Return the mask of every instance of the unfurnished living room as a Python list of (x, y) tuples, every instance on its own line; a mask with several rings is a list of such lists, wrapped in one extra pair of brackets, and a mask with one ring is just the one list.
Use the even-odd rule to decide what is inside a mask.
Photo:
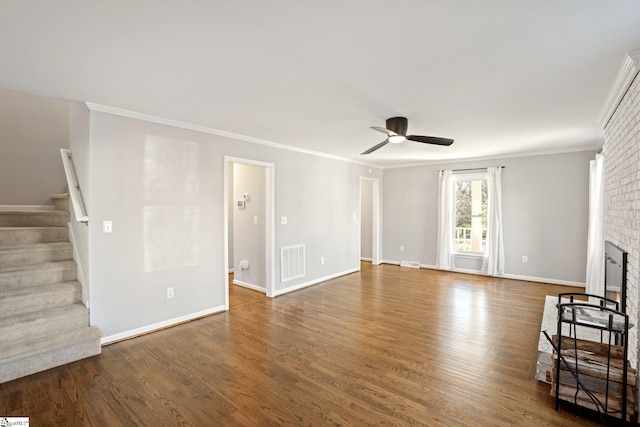
[(628, 0), (509, 1), (505, 0), (297, 1), (34, 1), (2, 0), (0, 10), (0, 426), (261, 426), (265, 425), (584, 426), (637, 424), (640, 244), (640, 2)]

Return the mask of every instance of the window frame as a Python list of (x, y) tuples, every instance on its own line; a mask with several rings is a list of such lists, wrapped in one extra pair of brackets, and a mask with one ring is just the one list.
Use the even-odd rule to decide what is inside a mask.
[[(453, 252), (454, 256), (472, 258), (483, 258), (486, 250), (486, 236), (485, 239), (484, 251), (460, 251), (456, 249), (455, 233), (458, 215), (456, 210), (457, 202), (457, 187), (459, 181), (474, 181), (483, 180), (488, 190), (488, 172), (467, 172), (458, 174), (454, 173), (452, 176), (453, 192), (454, 195), (453, 200), (453, 222), (454, 228), (452, 237), (451, 235)], [(488, 211), (486, 215), (476, 215), (471, 217), (479, 217), (484, 218), (488, 221)]]

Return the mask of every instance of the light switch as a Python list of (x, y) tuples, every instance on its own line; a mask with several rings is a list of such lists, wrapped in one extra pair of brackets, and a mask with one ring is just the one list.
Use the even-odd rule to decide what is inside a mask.
[(254, 216), (253, 222), (255, 223), (253, 224), (258, 224), (258, 216)]
[(112, 221), (103, 221), (103, 233), (112, 233)]
[(286, 225), (287, 223), (287, 218), (286, 216), (282, 216), (281, 219), (281, 225)]

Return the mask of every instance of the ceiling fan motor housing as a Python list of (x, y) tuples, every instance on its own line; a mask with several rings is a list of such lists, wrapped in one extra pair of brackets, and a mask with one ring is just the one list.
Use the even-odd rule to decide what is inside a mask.
[(408, 121), (406, 117), (393, 117), (386, 120), (386, 129), (394, 132), (399, 135), (406, 135), (408, 125)]

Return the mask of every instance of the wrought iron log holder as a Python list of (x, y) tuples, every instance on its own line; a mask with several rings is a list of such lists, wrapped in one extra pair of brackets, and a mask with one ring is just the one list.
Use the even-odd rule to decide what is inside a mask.
[[(579, 407), (583, 406), (578, 401), (578, 396), (581, 390), (593, 404), (593, 408), (602, 416), (619, 419), (625, 423), (629, 412), (628, 398), (633, 396), (628, 396), (628, 332), (630, 327), (628, 315), (619, 310), (619, 304), (613, 300), (594, 295), (579, 293), (563, 293), (558, 296), (558, 317), (556, 341), (544, 331), (545, 336), (550, 342), (556, 353), (554, 382), (555, 386), (555, 407), (557, 411), (559, 400), (567, 401)], [(578, 348), (578, 336), (579, 327), (594, 328), (600, 331), (600, 341), (606, 353), (606, 363), (602, 362), (605, 368), (601, 378), (604, 382), (604, 398), (602, 398), (602, 390), (598, 390), (600, 397), (585, 384), (589, 376), (585, 374), (587, 363), (581, 362), (579, 356), (584, 350)], [(572, 400), (560, 395), (561, 381), (561, 370), (569, 373), (575, 381), (575, 393)], [(621, 400), (619, 405), (612, 405), (611, 392), (610, 386), (614, 381), (621, 384)], [(613, 360), (612, 351), (613, 347), (622, 348), (621, 376), (619, 372), (620, 363)], [(569, 339), (563, 336), (563, 325), (569, 325)], [(569, 343), (563, 346), (563, 339)], [(592, 302), (582, 301), (587, 298)], [(574, 357), (564, 357), (569, 354)], [(575, 300), (576, 296), (582, 300)]]

